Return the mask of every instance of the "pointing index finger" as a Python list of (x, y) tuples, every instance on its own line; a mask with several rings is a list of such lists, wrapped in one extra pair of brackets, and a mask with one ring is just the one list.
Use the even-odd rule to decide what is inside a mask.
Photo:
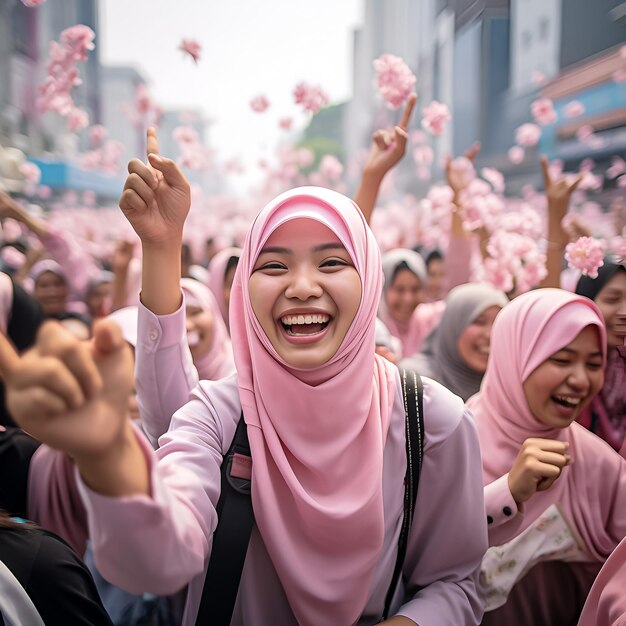
[(551, 178), (549, 168), (548, 160), (546, 156), (542, 155), (541, 159), (541, 163), (545, 189), (549, 188), (551, 184)]
[(409, 94), (409, 96), (404, 110), (400, 121), (398, 125), (401, 129), (406, 130), (408, 128), (417, 97), (415, 93)]
[(147, 130), (146, 155), (153, 154), (160, 155), (159, 146), (156, 129), (153, 127), (149, 127)]

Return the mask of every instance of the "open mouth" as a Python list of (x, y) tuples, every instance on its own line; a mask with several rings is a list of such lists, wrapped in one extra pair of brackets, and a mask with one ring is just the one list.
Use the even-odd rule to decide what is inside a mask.
[(309, 314), (305, 315), (287, 315), (280, 318), (280, 322), (288, 335), (296, 337), (309, 336), (321, 333), (328, 325), (331, 319), (329, 315), (325, 314)]
[(561, 395), (557, 396), (555, 395), (550, 398), (556, 403), (566, 408), (570, 409), (574, 409), (578, 407), (582, 399), (578, 397), (565, 396)]

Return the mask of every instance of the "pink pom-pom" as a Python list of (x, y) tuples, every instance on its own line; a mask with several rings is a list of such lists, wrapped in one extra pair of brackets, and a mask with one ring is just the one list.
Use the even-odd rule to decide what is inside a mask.
[(531, 147), (537, 144), (541, 135), (541, 129), (537, 124), (527, 123), (517, 127), (515, 137), (517, 145), (524, 147)]
[(446, 104), (441, 103), (435, 100), (423, 109), (423, 118), (421, 124), (424, 129), (433, 135), (438, 136), (442, 135), (445, 129), (445, 123), (451, 120), (451, 115)]
[(77, 24), (61, 32), (60, 41), (72, 54), (75, 60), (84, 62), (87, 58), (87, 51), (95, 49), (95, 45), (93, 41), (95, 37), (95, 32), (87, 26), (82, 24)]
[(292, 127), (293, 123), (293, 119), (290, 117), (284, 117), (286, 118), (281, 118), (278, 123), (280, 128), (284, 130), (290, 130)]
[(269, 108), (270, 104), (268, 99), (264, 95), (260, 95), (253, 98), (250, 102), (250, 106), (252, 110), (258, 113), (263, 113)]
[(578, 117), (584, 113), (585, 109), (583, 105), (578, 101), (574, 100), (574, 101), (569, 102), (566, 106), (564, 110), (565, 117), (569, 118), (573, 118)]
[(200, 57), (202, 47), (200, 43), (196, 40), (192, 39), (187, 39), (183, 38), (179, 46), (179, 49), (190, 56), (196, 65)]
[(545, 98), (541, 98), (532, 102), (531, 107), (531, 113), (536, 123), (542, 126), (545, 126), (551, 124), (556, 121), (557, 115), (554, 109), (552, 100)]
[(68, 130), (71, 132), (75, 132), (82, 129), (87, 127), (89, 123), (89, 117), (87, 112), (83, 110), (78, 108), (74, 108), (68, 116)]
[(598, 275), (598, 270), (604, 263), (604, 246), (599, 240), (589, 237), (584, 236), (566, 246), (565, 257), (570, 267), (580, 270), (583, 275), (587, 275), (591, 278), (596, 278)]
[(376, 85), (388, 106), (393, 109), (399, 108), (407, 99), (412, 92), (416, 81), (416, 77), (411, 70), (401, 58), (390, 54), (384, 54), (374, 61), (374, 66), (376, 73)]

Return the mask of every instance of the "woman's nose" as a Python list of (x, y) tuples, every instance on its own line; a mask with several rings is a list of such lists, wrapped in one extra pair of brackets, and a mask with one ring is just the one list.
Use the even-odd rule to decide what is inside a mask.
[(304, 301), (313, 297), (319, 297), (323, 294), (323, 290), (315, 275), (315, 273), (307, 269), (294, 271), (292, 279), (285, 292), (286, 297), (299, 299)]

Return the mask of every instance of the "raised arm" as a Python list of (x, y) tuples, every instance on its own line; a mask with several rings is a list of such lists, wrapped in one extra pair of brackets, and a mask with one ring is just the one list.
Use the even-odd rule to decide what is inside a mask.
[(175, 312), (181, 306), (180, 276), (181, 268), (181, 249), (183, 226), (190, 207), (190, 193), (189, 184), (175, 162), (160, 155), (157, 135), (154, 127), (147, 130), (147, 164), (137, 159), (130, 160), (128, 167), (129, 174), (120, 201), (120, 207), (138, 235), (141, 239), (143, 255), (141, 302), (156, 315), (166, 315)]
[(546, 263), (547, 275), (538, 287), (544, 288), (551, 287), (560, 288), (560, 279), (564, 252), (569, 239), (568, 235), (562, 225), (562, 221), (567, 213), (571, 196), (584, 177), (582, 173), (574, 182), (570, 183), (564, 177), (556, 179), (551, 175), (547, 158), (542, 156), (541, 161), (547, 204), (547, 248), (546, 253), (547, 259)]
[(360, 183), (355, 196), (354, 200), (361, 210), (368, 224), (374, 209), (380, 186), (385, 175), (404, 157), (408, 138), (407, 131), (417, 97), (415, 94), (410, 94), (400, 121), (393, 131), (379, 129), (373, 134), (369, 157), (365, 165)]

